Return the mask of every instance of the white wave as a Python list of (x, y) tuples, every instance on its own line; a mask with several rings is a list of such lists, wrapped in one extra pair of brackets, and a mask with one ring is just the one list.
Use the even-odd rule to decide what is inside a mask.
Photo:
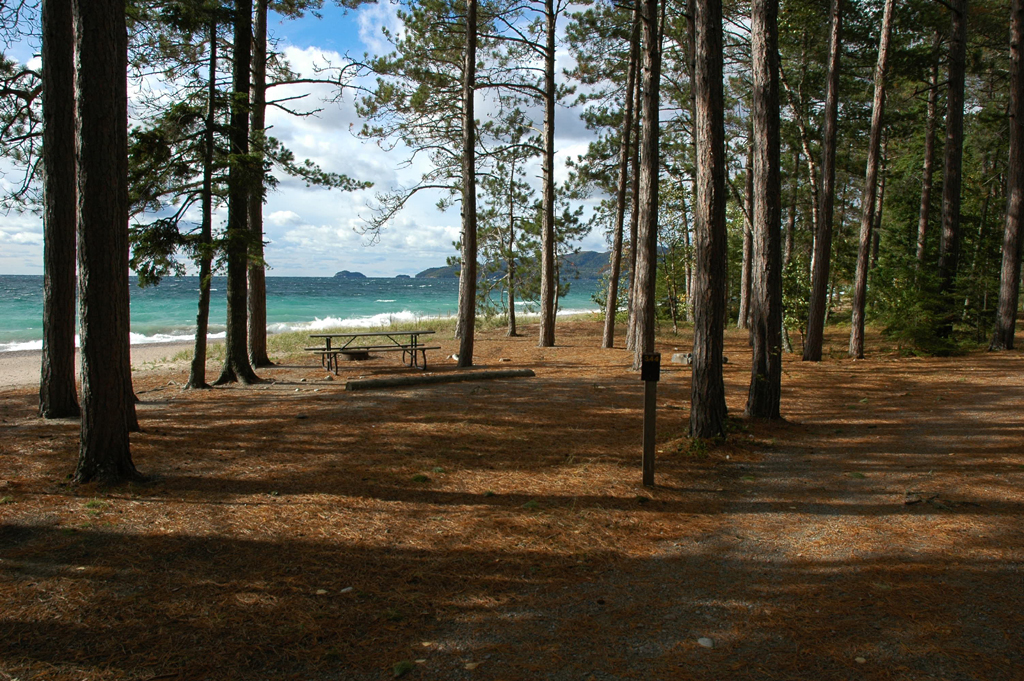
[[(130, 346), (162, 343), (190, 343), (194, 341), (194, 332), (188, 332), (146, 335), (132, 332), (130, 334)], [(6, 352), (29, 351), (33, 350), (38, 351), (42, 349), (42, 340), (33, 340), (20, 342), (0, 343), (0, 353)], [(225, 338), (226, 332), (208, 333), (208, 339), (213, 340)], [(79, 338), (76, 334), (74, 347), (79, 348)]]
[(437, 315), (420, 315), (407, 310), (401, 312), (383, 313), (367, 316), (343, 318), (336, 317), (316, 318), (312, 321), (304, 322), (278, 323), (268, 325), (268, 332), (277, 333), (292, 331), (317, 331), (342, 327), (357, 328), (370, 328), (399, 323), (411, 323), (428, 317), (433, 318)]
[[(130, 345), (140, 345), (160, 343), (190, 343), (194, 341), (195, 333), (193, 332), (182, 331), (173, 333), (159, 333), (151, 335), (145, 335), (132, 332), (130, 335)], [(207, 334), (207, 339), (222, 339), (226, 337), (226, 332), (220, 332)]]
[(396, 299), (379, 299), (374, 301), (377, 303), (391, 303), (396, 302)]
[(32, 340), (34, 341), (18, 342), (0, 343), (0, 353), (5, 352), (10, 352), (36, 350), (42, 350), (42, 340)]

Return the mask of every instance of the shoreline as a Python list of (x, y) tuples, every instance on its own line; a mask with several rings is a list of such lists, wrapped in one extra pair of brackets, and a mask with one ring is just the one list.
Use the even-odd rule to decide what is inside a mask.
[[(0, 353), (0, 389), (21, 388), (38, 385), (40, 380), (41, 364), (41, 350), (14, 350)], [(171, 364), (171, 358), (183, 351), (188, 352), (190, 357), (194, 345), (190, 342), (168, 342), (164, 343), (147, 343), (130, 346), (132, 371), (138, 371), (145, 365), (161, 364), (166, 365)], [(75, 349), (76, 373), (80, 370), (79, 350)], [(209, 345), (223, 344), (223, 339), (210, 339)]]

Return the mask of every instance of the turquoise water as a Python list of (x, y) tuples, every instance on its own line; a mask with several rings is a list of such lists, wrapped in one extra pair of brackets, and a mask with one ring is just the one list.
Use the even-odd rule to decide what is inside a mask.
[[(274, 333), (292, 330), (320, 329), (338, 326), (375, 326), (392, 320), (399, 322), (425, 317), (452, 316), (457, 312), (458, 279), (369, 278), (365, 279), (339, 279), (323, 277), (267, 277), (267, 304), (268, 332)], [(198, 290), (198, 277), (167, 278), (157, 287), (139, 288), (133, 276), (131, 292), (131, 331), (133, 344), (190, 340), (194, 332)], [(43, 276), (0, 275), (0, 352), (41, 348)], [(597, 310), (597, 306), (591, 298), (598, 285), (596, 280), (576, 280), (560, 303), (562, 313)], [(225, 279), (217, 276), (212, 284), (210, 337), (223, 337), (225, 314)], [(522, 311), (530, 311), (529, 304)]]

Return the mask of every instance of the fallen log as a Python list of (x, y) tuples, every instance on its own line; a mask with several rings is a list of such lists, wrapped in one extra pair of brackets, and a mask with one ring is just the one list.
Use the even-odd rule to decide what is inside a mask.
[(440, 374), (395, 377), (372, 379), (347, 380), (345, 387), (348, 391), (445, 383), (521, 377), (532, 377), (536, 374), (530, 369), (511, 369), (507, 370), (487, 370)]

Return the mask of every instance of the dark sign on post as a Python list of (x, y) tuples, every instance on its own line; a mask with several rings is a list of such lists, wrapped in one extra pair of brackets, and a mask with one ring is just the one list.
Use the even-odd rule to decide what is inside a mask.
[(656, 406), (657, 384), (660, 378), (660, 353), (646, 353), (642, 355), (641, 378), (645, 383), (644, 424), (643, 437), (642, 481), (644, 486), (654, 486), (654, 474), (656, 427)]
[(641, 380), (657, 382), (660, 378), (660, 367), (661, 353), (646, 353), (642, 355), (641, 376)]

